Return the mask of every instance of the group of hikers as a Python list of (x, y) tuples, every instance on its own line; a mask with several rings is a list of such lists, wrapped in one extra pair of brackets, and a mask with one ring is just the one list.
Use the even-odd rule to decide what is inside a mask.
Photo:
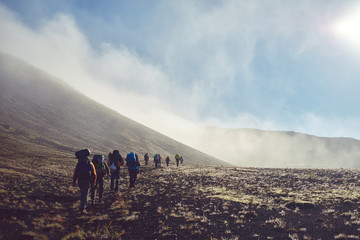
[[(110, 189), (114, 191), (118, 191), (120, 178), (120, 167), (126, 163), (129, 174), (129, 188), (136, 188), (135, 184), (140, 167), (140, 163), (138, 155), (132, 152), (128, 153), (125, 159), (125, 162), (118, 149), (108, 154), (108, 160), (106, 164), (104, 154), (95, 154), (90, 162), (89, 156), (92, 152), (88, 149), (83, 149), (75, 152), (75, 156), (79, 160), (74, 171), (73, 180), (73, 186), (76, 186), (76, 181), (78, 181), (78, 185), (80, 189), (80, 212), (85, 214), (89, 190), (90, 188), (91, 201), (91, 205), (93, 205), (95, 200), (95, 195), (97, 194), (99, 198), (99, 204), (101, 204), (103, 200), (104, 184), (104, 176), (111, 176), (111, 183), (108, 181), (108, 187), (107, 198), (109, 195), (109, 183), (110, 185)], [(154, 154), (154, 160), (155, 168), (161, 167), (161, 154)], [(179, 154), (175, 154), (176, 165), (179, 166), (179, 162), (183, 164), (183, 157)], [(149, 157), (148, 152), (144, 156), (145, 165), (148, 165)], [(167, 166), (169, 166), (170, 158), (168, 155), (166, 159)]]
[[(154, 160), (155, 168), (157, 168), (161, 167), (161, 162), (162, 158), (160, 154), (155, 154), (154, 156)], [(177, 168), (179, 165), (179, 161), (182, 165), (183, 163), (183, 157), (179, 154), (177, 153), (175, 156), (175, 161), (176, 159)], [(148, 164), (149, 159), (149, 155), (147, 152), (144, 156), (145, 166), (149, 165)], [(168, 155), (165, 160), (167, 165), (168, 167), (170, 162), (170, 158)]]

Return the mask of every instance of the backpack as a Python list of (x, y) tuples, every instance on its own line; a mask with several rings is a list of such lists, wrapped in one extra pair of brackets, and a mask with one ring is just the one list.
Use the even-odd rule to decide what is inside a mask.
[(92, 162), (94, 165), (96, 172), (96, 174), (100, 177), (104, 176), (106, 173), (106, 167), (104, 163), (104, 155), (100, 154), (95, 154), (93, 157)]
[(90, 150), (88, 149), (83, 149), (75, 152), (75, 157), (79, 160), (83, 158), (88, 157), (90, 154)]
[(136, 153), (130, 152), (132, 153), (128, 153), (126, 159), (128, 168), (129, 167), (136, 167), (137, 165), (137, 160), (135, 154)]
[(109, 167), (111, 172), (115, 172), (115, 171), (120, 169), (119, 164), (121, 167), (124, 163), (124, 162), (121, 156), (119, 151), (118, 150), (114, 150), (110, 157), (110, 165)]
[(155, 154), (154, 158), (157, 163), (159, 160), (159, 155), (157, 154)]
[(92, 167), (90, 163), (91, 162), (86, 159), (83, 159), (78, 162), (76, 170), (78, 175), (78, 178), (84, 180), (90, 180)]
[(176, 154), (175, 157), (176, 160), (179, 160), (180, 159), (180, 155), (178, 154)]

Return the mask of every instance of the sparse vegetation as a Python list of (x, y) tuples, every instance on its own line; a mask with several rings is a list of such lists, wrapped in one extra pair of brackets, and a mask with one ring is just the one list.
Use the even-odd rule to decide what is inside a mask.
[[(126, 173), (121, 182), (122, 191), (118, 193), (110, 192), (110, 200), (101, 205), (96, 205), (88, 209), (89, 214), (83, 215), (78, 213), (79, 202), (78, 189), (70, 186), (71, 172), (61, 167), (47, 171), (43, 171), (46, 159), (33, 164), (21, 164), (11, 159), (1, 165), (0, 178), (7, 180), (0, 183), (0, 197), (4, 200), (0, 203), (1, 223), (0, 235), (4, 238), (65, 239), (142, 239), (146, 238), (169, 239), (287, 239), (358, 239), (360, 224), (360, 212), (358, 206), (360, 191), (360, 184), (355, 181), (360, 175), (358, 170), (317, 170), (317, 174), (309, 179), (309, 169), (272, 169), (222, 168), (208, 167), (196, 168), (187, 166), (164, 168), (156, 170), (151, 167), (142, 167), (136, 190), (127, 190), (128, 181)], [(67, 164), (69, 160), (65, 159), (57, 164)], [(341, 184), (336, 180), (341, 177)], [(14, 175), (11, 171), (20, 173)]]

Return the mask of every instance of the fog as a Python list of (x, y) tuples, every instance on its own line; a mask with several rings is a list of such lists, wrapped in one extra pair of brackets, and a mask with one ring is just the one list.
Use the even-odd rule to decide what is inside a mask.
[(323, 138), (296, 132), (267, 131), (252, 129), (238, 129), (236, 130), (207, 127), (203, 131), (198, 143), (199, 149), (207, 152), (218, 158), (225, 159), (231, 163), (239, 166), (256, 167), (283, 167), (306, 168), (356, 168), (360, 167), (360, 141), (348, 138)]
[[(257, 42), (255, 31), (259, 31), (262, 36), (282, 37), (290, 35), (291, 24), (282, 24), (277, 34), (272, 35), (271, 28), (264, 31), (261, 19), (253, 18), (250, 12), (245, 16), (256, 26), (251, 30), (244, 22), (236, 20), (238, 8), (256, 8), (257, 4), (238, 4), (234, 1), (223, 9), (208, 15), (189, 5), (179, 5), (181, 12), (185, 13), (179, 22), (192, 29), (181, 29), (182, 40), (175, 34), (163, 39), (159, 42), (157, 38), (151, 39), (145, 44), (154, 44), (154, 52), (158, 51), (163, 64), (140, 55), (137, 51), (123, 45), (114, 45), (108, 42), (103, 42), (97, 47), (92, 46), (84, 33), (78, 26), (74, 17), (68, 14), (59, 13), (31, 28), (21, 21), (17, 14), (0, 4), (0, 51), (15, 56), (64, 81), (82, 93), (132, 119), (181, 142), (219, 158), (240, 166), (277, 167), (358, 167), (355, 159), (359, 157), (358, 142), (346, 139), (331, 140), (300, 134), (281, 133), (272, 131), (240, 130), (232, 130), (239, 128), (254, 128), (272, 130), (289, 130), (331, 137), (338, 136), (349, 136), (352, 129), (359, 130), (358, 119), (353, 117), (322, 116), (311, 111), (296, 116), (297, 121), (289, 121), (281, 116), (266, 115), (258, 116), (254, 113), (247, 111), (232, 113), (238, 108), (228, 109), (225, 103), (218, 101), (221, 95), (225, 95), (229, 92), (243, 97), (239, 101), (242, 107), (254, 105), (254, 109), (263, 107), (256, 106), (256, 96), (253, 104), (247, 102), (247, 90), (255, 88), (259, 84), (273, 84), (273, 82), (256, 83), (249, 65), (254, 59), (254, 46)], [(226, 54), (232, 55), (226, 44), (240, 41), (243, 51), (234, 59), (228, 58)], [(296, 52), (300, 52), (322, 44), (321, 39), (308, 38)], [(186, 55), (199, 58), (214, 46), (216, 50), (204, 60), (194, 63)], [(281, 93), (294, 91), (288, 83), (281, 79), (274, 82), (281, 87)], [(239, 75), (241, 92), (233, 91), (235, 74)], [(272, 101), (268, 103), (268, 107), (275, 110), (282, 107), (283, 103), (280, 98), (279, 103)], [(202, 48), (200, 39), (208, 39), (209, 46)], [(196, 72), (188, 72), (193, 63), (200, 70)], [(232, 33), (238, 27), (245, 27), (243, 32)], [(284, 16), (282, 10), (286, 13), (287, 9), (280, 9), (277, 16)], [(283, 23), (286, 19), (282, 18), (276, 20)], [(197, 79), (192, 83), (187, 77)], [(209, 128), (203, 126), (215, 126), (220, 128)], [(215, 28), (206, 28), (210, 24)], [(267, 47), (271, 48), (272, 40)], [(311, 16), (316, 16), (314, 11)]]

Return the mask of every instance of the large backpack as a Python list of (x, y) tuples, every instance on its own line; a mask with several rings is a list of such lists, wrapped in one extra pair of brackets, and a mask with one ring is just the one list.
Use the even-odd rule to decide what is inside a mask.
[(84, 180), (90, 180), (91, 176), (92, 167), (90, 163), (91, 162), (86, 159), (82, 159), (78, 162), (76, 170), (78, 175), (78, 178)]
[(106, 173), (106, 167), (104, 163), (104, 155), (102, 154), (95, 154), (93, 157), (92, 162), (94, 165), (96, 172), (96, 174), (100, 177), (104, 176)]
[(136, 167), (137, 165), (137, 161), (135, 153), (131, 152), (132, 153), (128, 153), (126, 159), (128, 168), (129, 167)]
[(156, 162), (159, 162), (159, 155), (157, 154), (155, 154), (154, 159)]
[[(117, 170), (119, 170), (119, 166), (121, 166), (125, 163), (124, 162), (121, 156), (119, 151), (118, 150), (114, 150), (110, 157), (110, 171), (113, 172)], [(114, 169), (112, 165), (116, 166), (115, 167)]]
[(88, 149), (83, 149), (75, 152), (75, 157), (79, 160), (83, 158), (85, 158), (89, 156), (90, 154), (90, 150)]

